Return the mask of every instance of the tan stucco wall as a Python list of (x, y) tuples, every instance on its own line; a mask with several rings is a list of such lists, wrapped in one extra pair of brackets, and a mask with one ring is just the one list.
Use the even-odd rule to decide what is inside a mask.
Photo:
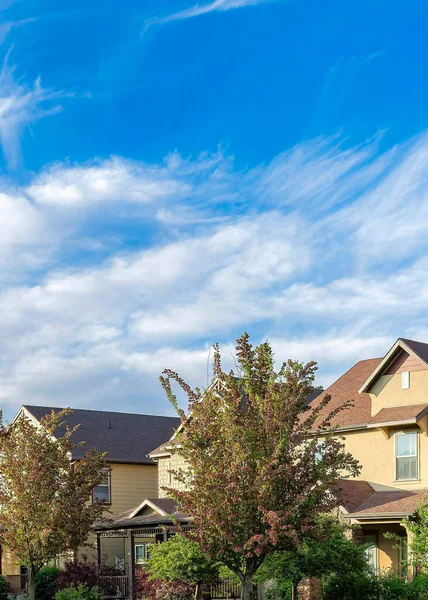
[(172, 487), (179, 490), (184, 489), (184, 485), (180, 482), (175, 481), (174, 476), (170, 476), (169, 469), (177, 470), (186, 468), (186, 464), (182, 457), (176, 454), (175, 454), (170, 457), (160, 458), (158, 460), (158, 497), (164, 497), (168, 495), (166, 491), (161, 488), (164, 486)]
[[(402, 489), (416, 489), (428, 487), (428, 438), (422, 431), (414, 426), (391, 428), (388, 439), (381, 430), (372, 429), (350, 432), (341, 435), (344, 439), (345, 447), (359, 462), (362, 466), (361, 473), (358, 478), (383, 485), (392, 486)], [(418, 431), (419, 453), (419, 479), (410, 481), (395, 481), (395, 433), (407, 430), (414, 430)]]
[(402, 390), (402, 384), (401, 373), (397, 373), (393, 375), (382, 375), (369, 393), (372, 401), (372, 415), (377, 414), (383, 407), (393, 407), (417, 404), (426, 404), (428, 401), (428, 370), (422, 371), (412, 371), (410, 374), (410, 389)]

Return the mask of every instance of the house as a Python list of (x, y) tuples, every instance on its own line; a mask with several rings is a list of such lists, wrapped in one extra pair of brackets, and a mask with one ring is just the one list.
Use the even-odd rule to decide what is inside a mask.
[[(107, 452), (105, 478), (103, 482), (93, 490), (92, 501), (103, 500), (107, 505), (109, 511), (116, 514), (127, 510), (130, 506), (139, 504), (142, 498), (157, 496), (157, 466), (154, 460), (148, 457), (148, 452), (162, 441), (170, 437), (179, 424), (179, 418), (81, 409), (75, 409), (64, 419), (70, 427), (80, 424), (72, 439), (77, 443), (86, 442), (75, 450), (71, 460), (79, 461), (88, 449), (96, 449), (101, 452)], [(61, 409), (51, 407), (23, 405), (12, 423), (21, 418), (27, 418), (37, 426), (45, 415)], [(5, 548), (1, 549), (0, 572), (9, 576), (22, 574), (22, 570), (12, 553)], [(115, 557), (123, 554), (112, 546), (110, 554)], [(93, 539), (93, 556), (95, 559), (95, 539)], [(114, 544), (119, 545), (120, 540), (116, 540)], [(84, 551), (90, 556), (90, 549)]]
[[(320, 419), (347, 401), (353, 401), (349, 410), (339, 412), (331, 422), (343, 439), (346, 448), (360, 462), (362, 469), (357, 479), (338, 481), (338, 494), (340, 502), (340, 517), (354, 525), (363, 541), (369, 544), (368, 557), (374, 569), (400, 571), (407, 552), (406, 530), (401, 524), (402, 519), (412, 519), (420, 501), (424, 498), (428, 487), (428, 344), (401, 338), (382, 357), (359, 361), (326, 390), (310, 401), (314, 408), (327, 393), (332, 398)], [(182, 460), (175, 450), (177, 438), (173, 436), (150, 452), (149, 457), (158, 463), (158, 489), (156, 497), (148, 500), (111, 523), (117, 530), (147, 532), (153, 527), (153, 539), (160, 536), (167, 518), (163, 504), (167, 500), (163, 486), (183, 485), (174, 481), (171, 471), (183, 465)], [(387, 531), (396, 534), (403, 539), (400, 544), (383, 536)], [(169, 512), (178, 514), (183, 523), (189, 523), (189, 517), (178, 513), (173, 504)]]

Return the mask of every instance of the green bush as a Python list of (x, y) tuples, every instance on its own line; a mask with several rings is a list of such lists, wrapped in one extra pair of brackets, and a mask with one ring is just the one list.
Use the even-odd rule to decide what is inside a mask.
[(420, 575), (413, 580), (408, 582), (392, 573), (388, 574), (379, 576), (372, 575), (360, 576), (341, 576), (338, 574), (327, 578), (323, 581), (322, 590), (322, 600), (428, 600), (428, 575)]
[(90, 588), (80, 583), (77, 587), (71, 587), (65, 588), (57, 592), (55, 596), (55, 600), (102, 600), (102, 596), (99, 591), (98, 587), (94, 586), (95, 587)]
[(53, 600), (55, 596), (56, 590), (57, 580), (61, 572), (60, 568), (54, 567), (50, 567), (48, 566), (41, 569), (37, 574), (35, 578), (35, 596), (37, 600)]
[(0, 575), (0, 600), (8, 600), (8, 595), (9, 591), (7, 582), (4, 576)]

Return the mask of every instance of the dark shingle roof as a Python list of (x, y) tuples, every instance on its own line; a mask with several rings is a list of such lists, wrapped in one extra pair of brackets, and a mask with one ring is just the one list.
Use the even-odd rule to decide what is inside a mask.
[[(75, 442), (85, 441), (85, 445), (75, 450), (74, 459), (80, 459), (87, 450), (95, 448), (102, 452), (107, 452), (107, 462), (117, 462), (147, 464), (155, 464), (147, 455), (152, 449), (171, 437), (174, 431), (180, 424), (180, 419), (173, 417), (169, 417), (83, 409), (73, 409), (73, 411), (66, 419), (67, 424), (72, 427), (81, 424), (74, 437)], [(38, 420), (53, 410), (58, 412), (60, 408), (24, 405), (24, 408)]]
[(404, 338), (398, 338), (405, 342), (410, 349), (420, 358), (426, 363), (428, 363), (428, 344), (423, 342), (408, 339)]

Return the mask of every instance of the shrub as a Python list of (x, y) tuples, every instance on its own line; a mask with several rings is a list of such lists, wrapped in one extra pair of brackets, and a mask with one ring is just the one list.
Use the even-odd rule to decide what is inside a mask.
[(57, 590), (61, 590), (65, 588), (77, 587), (81, 584), (90, 589), (97, 586), (98, 578), (97, 565), (89, 561), (86, 556), (80, 561), (75, 562), (73, 561), (66, 561), (64, 567), (64, 571), (59, 576), (57, 580)]
[(4, 576), (0, 575), (0, 600), (8, 600), (9, 589), (8, 586), (7, 582)]
[(35, 578), (35, 595), (38, 600), (53, 600), (55, 596), (57, 589), (57, 582), (58, 578), (62, 571), (56, 567), (50, 567), (48, 566), (41, 569), (37, 574)]
[[(187, 600), (194, 596), (195, 588), (196, 586), (183, 581), (165, 582), (158, 579), (150, 579), (148, 573), (145, 569), (139, 569), (136, 575), (135, 588), (135, 592), (138, 599), (147, 598), (150, 600)], [(69, 599), (61, 599), (65, 600)]]
[(102, 600), (102, 597), (97, 587), (95, 586), (90, 588), (80, 583), (77, 587), (71, 587), (65, 588), (57, 592), (55, 596), (55, 600)]

